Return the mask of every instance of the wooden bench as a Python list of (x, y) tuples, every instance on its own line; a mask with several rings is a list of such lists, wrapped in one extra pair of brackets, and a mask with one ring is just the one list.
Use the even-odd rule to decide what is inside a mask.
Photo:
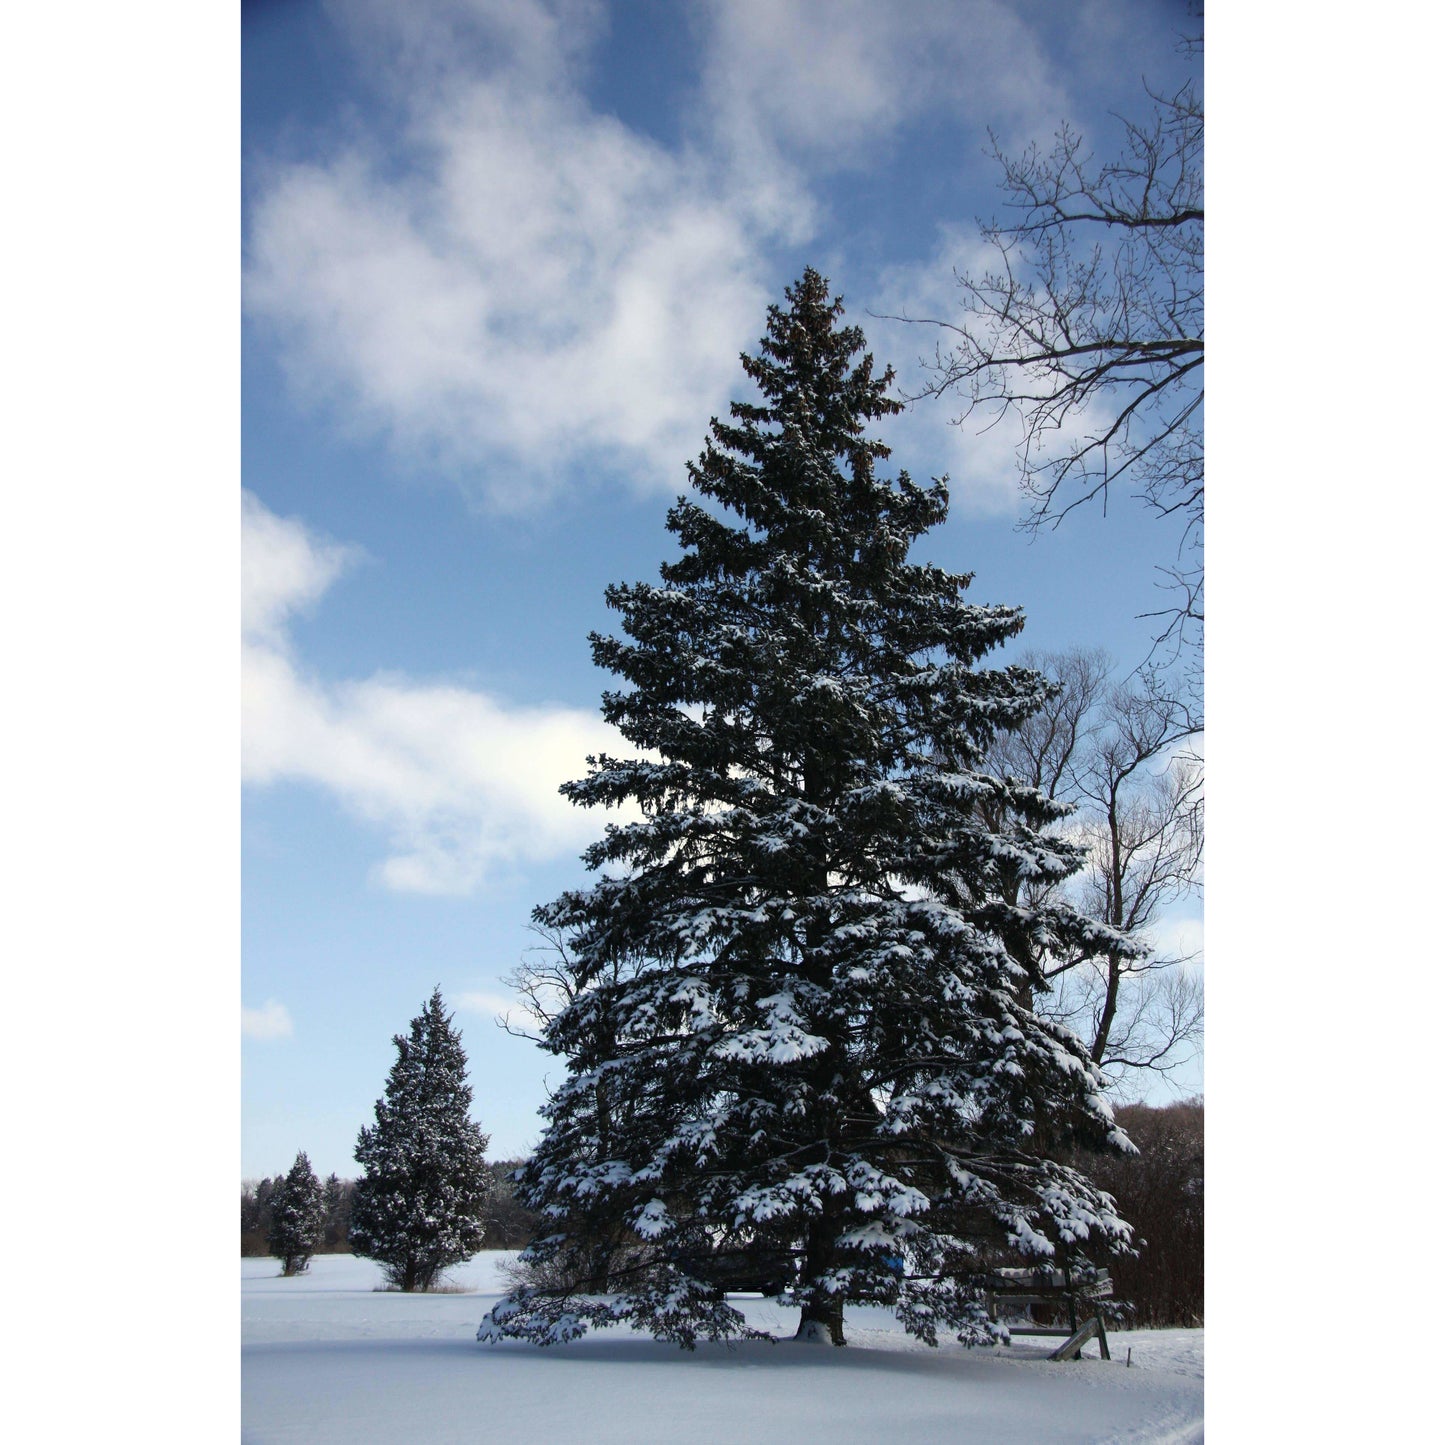
[[(1110, 1359), (1107, 1337), (1097, 1302), (1113, 1296), (1112, 1282), (1106, 1271), (1092, 1271), (1087, 1280), (1075, 1278), (1069, 1266), (1061, 1269), (1014, 1268), (993, 1270), (986, 1285), (985, 1302), (991, 1320), (998, 1321), (1000, 1306), (1024, 1307), (1027, 1324), (1007, 1325), (1010, 1335), (1064, 1337), (1065, 1342), (1050, 1354), (1050, 1360), (1080, 1359), (1083, 1345), (1091, 1338), (1098, 1337), (1102, 1359)], [(1032, 1313), (1034, 1305), (1065, 1305), (1068, 1315), (1068, 1327), (1035, 1325)]]

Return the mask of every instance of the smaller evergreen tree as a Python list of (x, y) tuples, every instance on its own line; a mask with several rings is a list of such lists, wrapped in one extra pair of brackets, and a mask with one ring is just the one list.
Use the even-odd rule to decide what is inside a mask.
[(376, 1124), (361, 1129), (355, 1155), (364, 1172), (355, 1187), (350, 1224), (351, 1251), (381, 1263), (391, 1285), (407, 1292), (429, 1289), (444, 1269), (470, 1258), (481, 1246), (492, 1181), (483, 1157), (489, 1140), (470, 1116), (472, 1090), (466, 1082), (466, 1060), (458, 1030), (453, 1028), (438, 987), (419, 1016), (411, 1021), (409, 1035), (394, 1035), (397, 1057), (388, 1076), (384, 1097), (375, 1104)]
[(274, 1188), (271, 1195), (271, 1218), (267, 1236), (270, 1253), (282, 1261), (284, 1276), (291, 1277), (305, 1271), (316, 1248), (324, 1221), (323, 1190), (303, 1150), (297, 1156), (289, 1172)]

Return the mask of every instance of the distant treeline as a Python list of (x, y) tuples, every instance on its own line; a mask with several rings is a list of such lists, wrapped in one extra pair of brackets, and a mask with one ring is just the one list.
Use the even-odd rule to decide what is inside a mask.
[[(520, 1249), (531, 1239), (535, 1217), (517, 1203), (509, 1175), (523, 1160), (489, 1161), (487, 1167), (494, 1181), (486, 1225), (485, 1248)], [(271, 1197), (285, 1177), (284, 1172), (272, 1178), (243, 1182), (241, 1196), (241, 1253), (243, 1257), (264, 1257), (270, 1253), (268, 1238), (271, 1222)], [(334, 1172), (323, 1183), (324, 1222), (315, 1254), (350, 1253), (348, 1237), (356, 1181), (340, 1179)]]
[(1139, 1327), (1202, 1326), (1204, 1322), (1204, 1103), (1198, 1098), (1162, 1107), (1133, 1105), (1117, 1108), (1115, 1117), (1141, 1152), (1129, 1158), (1085, 1156), (1076, 1161), (1098, 1186), (1114, 1195), (1120, 1214), (1134, 1226), (1137, 1254), (1108, 1261), (1117, 1299), (1131, 1304), (1130, 1322)]

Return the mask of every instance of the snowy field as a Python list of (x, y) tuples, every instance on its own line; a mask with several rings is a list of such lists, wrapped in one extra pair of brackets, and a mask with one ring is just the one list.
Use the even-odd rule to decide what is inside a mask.
[[(510, 1255), (486, 1252), (450, 1276), (467, 1293), (406, 1296), (378, 1291), (381, 1271), (372, 1263), (347, 1256), (318, 1256), (305, 1277), (281, 1279), (274, 1259), (242, 1259), (242, 1442), (379, 1442), (429, 1445), (504, 1436), (543, 1442), (656, 1442), (660, 1445), (807, 1439), (889, 1445), (978, 1439), (1001, 1445), (1049, 1442), (1193, 1442), (1203, 1440), (1203, 1330), (1111, 1333), (1112, 1362), (1103, 1362), (1091, 1341), (1081, 1362), (1050, 1363), (1042, 1341), (973, 1352), (948, 1343), (933, 1351), (906, 1336), (886, 1312), (849, 1311), (847, 1349), (793, 1344), (700, 1345), (695, 1355), (616, 1329), (544, 1351), (522, 1343), (482, 1346), (473, 1339), (479, 1321), (504, 1287), (495, 1266)], [(739, 1302), (751, 1321), (785, 1337), (794, 1329), (796, 1313), (754, 1298)]]

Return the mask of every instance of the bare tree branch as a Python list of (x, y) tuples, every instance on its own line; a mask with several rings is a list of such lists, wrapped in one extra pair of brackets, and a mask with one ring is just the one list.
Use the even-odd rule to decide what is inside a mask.
[(891, 317), (937, 328), (948, 336), (925, 362), (932, 378), (916, 396), (963, 398), (960, 425), (976, 418), (987, 427), (1011, 411), (1022, 419), (1021, 483), (1030, 505), (1021, 525), (1031, 531), (1055, 526), (1080, 506), (1108, 503), (1111, 488), (1124, 484), (1153, 512), (1180, 525), (1178, 560), (1165, 585), (1178, 595), (1173, 605), (1148, 614), (1162, 622), (1155, 651), (1196, 652), (1202, 636), (1203, 606), (1203, 105), (1193, 81), (1171, 94), (1148, 91), (1150, 114), (1140, 122), (1118, 117), (1124, 131), (1118, 156), (1098, 162), (1078, 132), (1065, 124), (1047, 153), (1032, 145), (1020, 157), (1008, 157), (991, 133), (994, 157), (1001, 166), (1004, 218), (979, 223), (983, 237), (995, 250), (997, 264), (979, 274), (956, 273), (964, 319)]
[(510, 1011), (497, 1017), (498, 1026), (511, 1035), (540, 1043), (542, 1033), (557, 1015), (577, 998), (582, 990), (578, 970), (568, 950), (566, 937), (558, 931), (535, 924), (528, 926), (543, 941), (527, 949), (516, 968), (501, 980), (518, 996), (521, 1011), (531, 1022), (532, 1028), (516, 1024)]

